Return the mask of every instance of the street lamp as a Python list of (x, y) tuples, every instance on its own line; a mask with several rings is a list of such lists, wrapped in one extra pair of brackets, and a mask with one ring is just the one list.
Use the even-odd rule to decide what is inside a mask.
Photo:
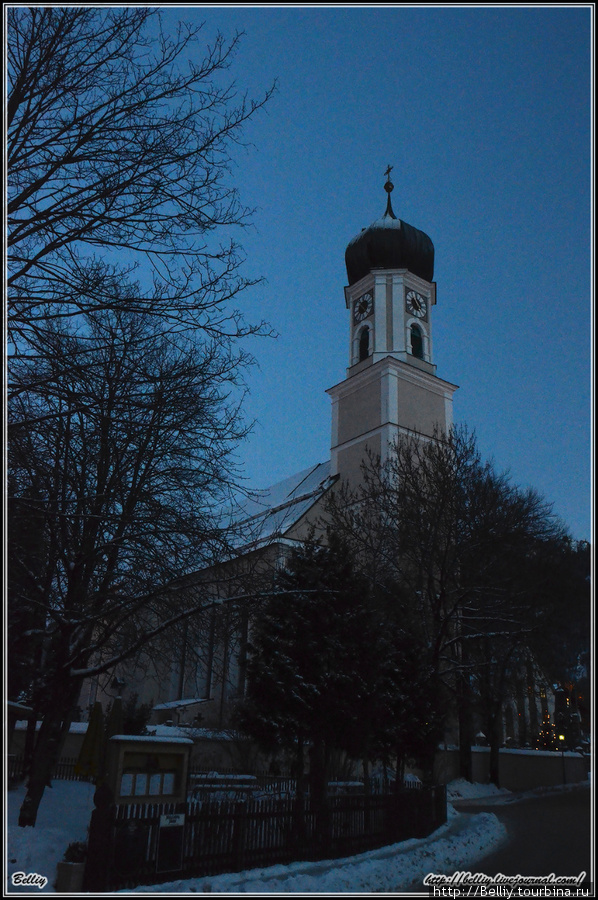
[(559, 740), (561, 743), (562, 765), (563, 773), (563, 784), (567, 784), (566, 775), (565, 760), (564, 756), (565, 744), (564, 745), (565, 739), (565, 734), (559, 734)]

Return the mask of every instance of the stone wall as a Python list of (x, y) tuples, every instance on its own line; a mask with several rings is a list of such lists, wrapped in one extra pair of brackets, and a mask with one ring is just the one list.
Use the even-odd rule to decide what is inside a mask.
[[(589, 758), (574, 752), (563, 753), (538, 750), (521, 750), (501, 749), (499, 756), (499, 773), (500, 787), (513, 791), (529, 790), (535, 788), (577, 783), (587, 780), (589, 769)], [(459, 752), (456, 748), (439, 751), (435, 763), (435, 779), (440, 783), (447, 783), (459, 777)], [(473, 781), (477, 783), (488, 783), (490, 754), (489, 748), (485, 747), (472, 747)]]
[[(539, 750), (519, 750), (501, 749), (499, 759), (500, 786), (512, 791), (521, 791), (535, 788), (578, 783), (587, 780), (590, 763), (589, 757), (573, 752), (562, 753)], [(165, 736), (169, 734), (179, 737), (190, 737), (194, 743), (189, 764), (194, 767), (213, 770), (233, 770), (249, 774), (255, 771), (268, 771), (270, 761), (260, 754), (251, 741), (235, 740), (230, 733), (190, 728), (171, 728), (161, 725), (148, 727), (150, 731)], [(435, 762), (434, 774), (436, 783), (446, 784), (459, 777), (459, 749), (446, 749), (438, 752)], [(473, 781), (477, 783), (488, 783), (490, 751), (488, 747), (472, 747)], [(73, 723), (62, 753), (62, 758), (78, 758), (85, 730), (85, 723)], [(9, 752), (14, 755), (22, 755), (25, 739), (25, 722), (19, 722), (12, 736)]]

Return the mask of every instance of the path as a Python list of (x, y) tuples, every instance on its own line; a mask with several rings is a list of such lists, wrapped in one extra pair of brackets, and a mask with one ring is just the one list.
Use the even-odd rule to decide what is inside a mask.
[(454, 807), (463, 813), (493, 812), (506, 827), (509, 835), (509, 841), (499, 850), (481, 860), (476, 871), (491, 875), (501, 873), (507, 875), (546, 875), (552, 873), (558, 876), (570, 876), (585, 871), (589, 882), (592, 873), (591, 866), (590, 790), (589, 785), (556, 792), (538, 793), (532, 797), (504, 804), (482, 800), (474, 801), (455, 801)]

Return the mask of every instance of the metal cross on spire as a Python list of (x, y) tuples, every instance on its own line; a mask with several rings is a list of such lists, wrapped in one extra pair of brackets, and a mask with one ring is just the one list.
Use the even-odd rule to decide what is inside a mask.
[(387, 200), (387, 206), (385, 214), (391, 216), (392, 218), (396, 218), (392, 209), (391, 203), (391, 199), (390, 195), (394, 188), (394, 186), (390, 180), (390, 174), (393, 168), (389, 163), (385, 172), (387, 180), (384, 186), (384, 188), (388, 195)]

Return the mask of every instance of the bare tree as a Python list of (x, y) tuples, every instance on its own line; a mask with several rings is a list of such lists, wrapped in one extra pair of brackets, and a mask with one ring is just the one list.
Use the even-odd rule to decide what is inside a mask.
[[(234, 451), (245, 432), (238, 410), (238, 360), (217, 342), (185, 341), (161, 330), (154, 317), (113, 310), (88, 314), (81, 334), (57, 320), (47, 329), (43, 354), (15, 361), (13, 370), (18, 389), (8, 408), (13, 425), (10, 452), (10, 623), (38, 647), (37, 667), (28, 689), (30, 702), (43, 718), (22, 823), (33, 824), (36, 809), (52, 769), (62, 730), (67, 728), (83, 679), (128, 657), (168, 625), (216, 600), (213, 587), (181, 576), (208, 565), (229, 549), (222, 506), (229, 506), (234, 485)], [(37, 552), (31, 555), (31, 533), (35, 534)], [(24, 622), (18, 619), (22, 609), (29, 610)]]
[[(178, 331), (198, 326), (213, 337), (239, 335), (261, 329), (245, 325), (240, 312), (226, 305), (253, 281), (241, 276), (242, 254), (229, 229), (248, 223), (250, 211), (241, 205), (237, 191), (230, 183), (231, 149), (241, 143), (244, 126), (267, 101), (270, 91), (258, 102), (239, 95), (225, 74), (238, 47), (239, 35), (228, 42), (220, 35), (199, 56), (197, 43), (201, 28), (181, 24), (173, 40), (163, 33), (158, 10), (144, 7), (94, 8), (67, 6), (16, 7), (7, 10), (7, 110), (9, 339), (12, 353), (27, 351), (30, 341), (44, 332), (55, 318), (73, 317), (82, 310), (124, 305), (156, 316)], [(106, 265), (118, 276), (130, 275), (142, 261), (140, 290), (128, 296), (107, 289)]]
[[(394, 581), (407, 594), (422, 632), (422, 644), (428, 648), (427, 661), (436, 677), (453, 693), (458, 711), (464, 771), (472, 736), (470, 732), (473, 678), (485, 656), (477, 651), (481, 645), (501, 658), (502, 649), (530, 641), (531, 630), (539, 625), (534, 612), (540, 597), (539, 580), (531, 579), (532, 563), (541, 551), (565, 539), (564, 529), (551, 513), (551, 508), (535, 491), (516, 488), (506, 474), (497, 473), (493, 464), (482, 460), (474, 437), (463, 427), (429, 439), (409, 435), (397, 441), (386, 465), (373, 458), (364, 465), (362, 485), (356, 492), (344, 490), (332, 495), (329, 512), (334, 527), (350, 537), (356, 557), (372, 579)], [(507, 667), (507, 658), (494, 681), (494, 698)], [(539, 577), (539, 567), (533, 563), (533, 572)]]
[(221, 509), (237, 482), (233, 451), (247, 431), (240, 414), (243, 368), (252, 361), (239, 338), (268, 332), (264, 324), (248, 325), (236, 305), (240, 294), (257, 280), (242, 276), (243, 253), (231, 233), (251, 220), (231, 181), (232, 151), (242, 143), (244, 126), (267, 101), (271, 90), (256, 102), (238, 93), (227, 72), (240, 41), (220, 36), (198, 53), (201, 28), (181, 24), (174, 39), (165, 34), (156, 8), (15, 7), (7, 10), (7, 221), (8, 225), (10, 626), (19, 653), (11, 670), (14, 691), (26, 692), (43, 719), (20, 823), (32, 824), (83, 678), (118, 664), (177, 621), (218, 599), (208, 586), (180, 578), (195, 568), (207, 565), (228, 545)]

